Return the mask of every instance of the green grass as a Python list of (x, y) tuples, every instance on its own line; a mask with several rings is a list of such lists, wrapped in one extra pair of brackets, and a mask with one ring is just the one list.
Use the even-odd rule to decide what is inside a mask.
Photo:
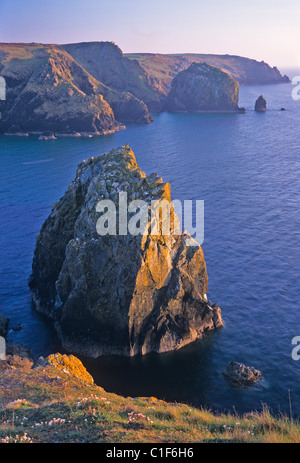
[(24, 371), (20, 370), (5, 371), (0, 373), (0, 442), (63, 442), (152, 442), (182, 443), (187, 442), (300, 442), (300, 427), (298, 422), (291, 422), (286, 416), (274, 417), (266, 407), (261, 413), (252, 413), (241, 416), (229, 414), (215, 414), (207, 410), (194, 408), (184, 404), (169, 403), (153, 398), (127, 398), (106, 392), (100, 387), (86, 383), (53, 367), (47, 367)]

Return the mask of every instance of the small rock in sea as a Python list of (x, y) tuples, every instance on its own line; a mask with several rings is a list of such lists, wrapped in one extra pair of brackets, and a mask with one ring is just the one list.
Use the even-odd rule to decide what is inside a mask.
[(233, 384), (239, 386), (248, 386), (258, 381), (259, 377), (261, 376), (261, 372), (253, 367), (248, 367), (241, 363), (233, 361), (228, 364), (226, 369), (222, 374)]
[(256, 100), (255, 105), (255, 111), (260, 112), (265, 112), (267, 109), (266, 102), (265, 98), (262, 95)]
[(282, 106), (281, 111), (285, 111), (287, 109), (283, 107)]

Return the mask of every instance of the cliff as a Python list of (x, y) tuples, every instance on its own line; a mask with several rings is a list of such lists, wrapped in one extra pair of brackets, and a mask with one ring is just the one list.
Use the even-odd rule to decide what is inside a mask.
[(94, 77), (108, 86), (118, 91), (126, 91), (130, 93), (146, 104), (150, 111), (156, 112), (162, 110), (164, 97), (159, 82), (152, 78), (149, 74), (137, 60), (128, 58), (124, 56), (120, 48), (115, 44), (111, 42), (85, 42), (80, 43), (61, 45), (60, 47), (65, 50), (83, 67)]
[(179, 72), (188, 68), (193, 62), (200, 63), (205, 63), (217, 67), (230, 74), (232, 78), (238, 81), (240, 85), (256, 85), (286, 83), (291, 81), (286, 75), (282, 76), (280, 72), (276, 67), (272, 67), (263, 61), (259, 62), (253, 59), (232, 55), (187, 54), (174, 54), (170, 55), (160, 54), (143, 53), (139, 54), (127, 54), (124, 56), (138, 63), (147, 73), (150, 79), (160, 90), (162, 97), (167, 95), (171, 88), (172, 80)]
[(148, 122), (152, 120), (145, 104), (127, 92), (118, 92), (106, 86), (94, 78), (84, 69), (66, 52), (56, 47), (36, 44), (1, 44), (0, 49), (0, 74), (5, 78), (7, 87), (7, 96), (6, 101), (2, 101), (0, 109), (2, 116), (0, 122), (0, 132), (35, 132), (52, 131), (56, 133), (85, 132), (97, 134), (111, 133), (119, 129), (119, 122)]
[(187, 69), (193, 62), (204, 63), (220, 68), (241, 84), (270, 84), (289, 82), (289, 77), (281, 75), (276, 67), (271, 67), (266, 63), (237, 56), (225, 55), (186, 54), (178, 55), (144, 54), (124, 55), (118, 46), (112, 42), (86, 42), (61, 45), (48, 45), (35, 43), (27, 44), (0, 44), (0, 75), (5, 77), (7, 85), (7, 101), (0, 101), (0, 132), (39, 132), (50, 131), (60, 133), (70, 132), (111, 133), (119, 128), (118, 122), (122, 123), (132, 122), (147, 123), (153, 121), (148, 111), (157, 112), (164, 110), (167, 96), (171, 89), (173, 79), (180, 72)]
[[(206, 300), (207, 286), (207, 273), (202, 248), (195, 242), (189, 247), (190, 236), (185, 233), (176, 235), (173, 224), (177, 221), (173, 209), (170, 235), (163, 234), (161, 226), (157, 235), (147, 233), (143, 235), (121, 234), (100, 236), (95, 228), (100, 214), (95, 211), (99, 199), (110, 199), (117, 205), (120, 191), (127, 191), (128, 201), (140, 199), (171, 200), (169, 183), (163, 183), (155, 173), (148, 176), (140, 170), (133, 153), (129, 147), (123, 147), (102, 156), (89, 159), (79, 165), (76, 177), (71, 183), (63, 198), (54, 206), (50, 215), (43, 225), (37, 240), (29, 284), (37, 310), (52, 318), (59, 336), (67, 350), (95, 357), (109, 353), (125, 355), (145, 354), (152, 351), (163, 352), (177, 349), (203, 336), (206, 331), (222, 326), (220, 310), (216, 304), (212, 308)], [(151, 218), (148, 218), (145, 230), (149, 230)], [(117, 223), (121, 212), (116, 209)], [(128, 213), (128, 221), (132, 214)]]
[(233, 79), (230, 75), (215, 67), (202, 63), (192, 63), (187, 70), (179, 72), (172, 82), (172, 86), (166, 101), (166, 109), (173, 111), (238, 111), (239, 86), (238, 82)]

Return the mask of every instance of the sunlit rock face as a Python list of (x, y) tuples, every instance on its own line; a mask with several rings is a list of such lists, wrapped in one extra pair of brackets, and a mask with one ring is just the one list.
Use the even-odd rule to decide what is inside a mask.
[[(52, 319), (63, 344), (69, 351), (95, 357), (105, 354), (118, 354), (130, 356), (152, 352), (164, 352), (178, 349), (187, 344), (202, 337), (205, 332), (222, 326), (221, 311), (217, 305), (210, 306), (206, 298), (208, 278), (202, 248), (186, 233), (178, 233), (178, 219), (171, 206), (171, 225), (169, 234), (164, 234), (161, 222), (156, 235), (149, 233), (151, 225), (151, 215), (146, 223), (144, 235), (120, 234), (103, 236), (96, 231), (100, 213), (96, 209), (99, 200), (109, 199), (117, 205), (122, 191), (127, 193), (128, 203), (133, 200), (162, 200), (171, 201), (170, 186), (155, 174), (147, 175), (140, 170), (132, 150), (127, 146), (87, 160), (79, 164), (76, 176), (59, 202), (54, 205), (37, 238), (31, 276), (29, 282), (33, 299), (38, 310)], [(120, 219), (120, 210), (116, 208), (116, 224)], [(129, 211), (128, 222), (134, 216)]]
[(167, 98), (166, 109), (173, 111), (234, 111), (238, 110), (239, 86), (238, 82), (233, 79), (228, 73), (224, 72), (220, 69), (205, 63), (192, 63), (187, 70), (182, 71), (173, 79), (172, 86)]

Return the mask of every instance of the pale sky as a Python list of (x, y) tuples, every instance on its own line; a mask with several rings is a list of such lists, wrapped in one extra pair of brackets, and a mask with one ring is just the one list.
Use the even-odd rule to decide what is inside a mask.
[(300, 51), (299, 47), (300, 29), (300, 0), (127, 0), (0, 0), (0, 42), (21, 42), (66, 43), (85, 41), (114, 41), (126, 53), (142, 52), (157, 53), (199, 53), (234, 54), (268, 62), (272, 66), (284, 67), (289, 66), (300, 66)]

